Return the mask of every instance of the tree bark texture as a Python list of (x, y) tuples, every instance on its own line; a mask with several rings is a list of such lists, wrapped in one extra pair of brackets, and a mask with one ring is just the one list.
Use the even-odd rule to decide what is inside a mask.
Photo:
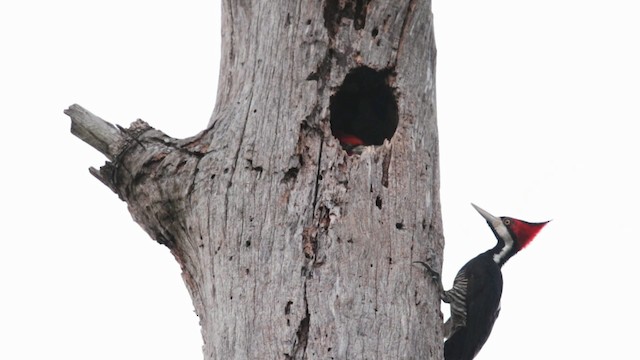
[[(439, 196), (438, 143), (435, 106), (435, 50), (430, 1), (408, 0), (389, 1), (345, 0), (266, 1), (228, 0), (223, 2), (222, 34), (223, 38), (220, 80), (215, 110), (207, 129), (189, 139), (174, 139), (138, 120), (127, 129), (115, 127), (76, 105), (66, 110), (72, 119), (72, 132), (105, 154), (110, 161), (92, 173), (126, 201), (133, 217), (153, 239), (167, 246), (180, 264), (202, 328), (205, 359), (442, 359), (442, 317), (436, 288), (412, 262), (431, 257), (439, 269), (443, 243)], [(366, 141), (361, 154), (348, 155), (336, 137), (349, 121), (360, 119), (349, 128)], [(387, 87), (393, 103), (382, 106), (390, 98), (369, 89)], [(345, 79), (351, 74), (357, 74), (349, 84)], [(339, 100), (340, 91), (351, 95)]]

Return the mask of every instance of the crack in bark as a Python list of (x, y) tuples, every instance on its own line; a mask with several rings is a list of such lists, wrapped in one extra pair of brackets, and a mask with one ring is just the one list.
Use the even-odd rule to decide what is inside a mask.
[[(244, 122), (241, 133), (239, 138), (240, 140), (238, 146), (234, 155), (234, 162), (229, 179), (225, 193), (224, 202), (224, 220), (223, 233), (226, 239), (226, 231), (228, 223), (229, 188), (231, 187), (233, 178), (238, 165), (238, 161), (244, 140), (244, 136), (246, 131), (246, 127), (249, 120), (251, 106), (253, 95), (253, 88), (249, 95), (247, 103), (248, 104)], [(252, 82), (256, 81), (255, 80), (255, 67), (252, 78)]]
[(329, 46), (323, 58), (317, 66), (316, 70), (309, 74), (306, 79), (308, 81), (322, 81), (319, 85), (319, 90), (322, 90), (328, 81), (330, 76), (332, 59), (334, 52), (333, 47)]
[(301, 319), (296, 332), (296, 339), (293, 346), (290, 354), (284, 354), (286, 360), (295, 359), (305, 359), (310, 327), (310, 315), (308, 302), (307, 297), (307, 285), (305, 279), (303, 294), (303, 299), (305, 311), (305, 317)]
[(197, 176), (200, 170), (199, 169), (200, 164), (204, 156), (202, 156), (198, 158), (197, 162), (194, 166), (194, 168), (192, 176), (192, 181), (191, 181), (187, 190), (187, 199), (190, 203), (192, 199), (191, 197), (195, 189), (195, 187)]
[[(226, 231), (228, 224), (229, 187), (231, 187), (233, 178), (238, 165), (240, 154), (244, 141), (247, 125), (251, 111), (254, 87), (251, 87), (248, 99), (246, 103), (247, 107), (244, 118), (244, 122), (241, 133), (239, 138), (240, 140), (234, 156), (234, 164), (229, 177), (229, 181), (227, 185), (227, 190), (225, 191), (224, 204), (225, 207), (224, 212), (224, 218), (223, 235), (226, 239)], [(257, 68), (259, 60), (253, 62), (253, 65), (250, 84), (255, 84)], [(254, 44), (255, 48), (258, 48), (258, 42), (260, 37), (256, 33)], [(231, 2), (229, 2), (231, 15), (233, 17), (232, 9)], [(260, 23), (259, 11), (256, 21)], [(233, 45), (233, 40), (231, 40), (231, 45)]]
[[(230, 18), (228, 26), (229, 26), (229, 39), (230, 37), (229, 46), (229, 61), (233, 63), (235, 56), (234, 47), (234, 43), (233, 39), (235, 34), (234, 27), (235, 22), (234, 18), (233, 7), (233, 1), (230, 0), (226, 2), (228, 10), (229, 18)], [(222, 26), (226, 25), (224, 22)], [(225, 13), (223, 8), (223, 14)]]
[(403, 19), (403, 21), (398, 42), (398, 50), (395, 55), (394, 64), (394, 68), (397, 64), (400, 54), (405, 38), (406, 27), (412, 18), (413, 11), (416, 5), (416, 0), (410, 0), (409, 4), (407, 7), (407, 11)]
[(391, 154), (392, 150), (393, 149), (389, 148), (388, 152), (385, 153), (383, 158), (382, 167), (382, 173), (381, 184), (386, 188), (388, 188), (389, 184), (389, 170), (391, 158)]
[[(319, 230), (322, 226), (322, 212), (318, 212), (318, 222), (317, 226), (311, 225), (303, 229), (302, 238), (302, 248), (305, 258), (309, 259), (315, 262), (316, 258), (317, 245)], [(317, 163), (317, 168), (311, 212), (312, 216), (311, 223), (316, 216), (316, 207), (318, 202), (318, 198), (320, 183), (322, 177), (321, 172), (321, 163), (324, 140), (321, 136), (321, 139)]]
[(314, 211), (311, 213), (315, 213), (316, 205), (317, 205), (318, 197), (320, 182), (322, 180), (321, 169), (321, 165), (322, 155), (323, 149), (324, 139), (322, 136), (320, 140), (321, 140), (319, 150), (317, 165), (317, 170), (315, 184), (312, 209)]

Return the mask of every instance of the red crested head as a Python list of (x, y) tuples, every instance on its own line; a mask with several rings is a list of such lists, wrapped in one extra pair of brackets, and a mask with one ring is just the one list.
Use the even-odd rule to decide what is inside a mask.
[(367, 144), (360, 138), (354, 135), (346, 133), (340, 130), (334, 130), (333, 133), (335, 137), (339, 140), (342, 147), (347, 153), (349, 155), (357, 154), (361, 154), (364, 148)]
[(502, 217), (501, 219), (508, 229), (512, 232), (514, 236), (514, 240), (517, 244), (519, 249), (520, 250), (526, 247), (534, 238), (539, 232), (549, 221), (538, 223), (531, 223), (517, 219), (506, 217)]
[(350, 134), (344, 132), (339, 130), (335, 130), (333, 134), (337, 137), (341, 144), (346, 145), (353, 147), (363, 145), (365, 145), (365, 142), (357, 136)]
[(536, 223), (532, 223), (508, 217), (500, 217), (494, 216), (476, 205), (472, 204), (475, 209), (483, 216), (494, 233), (498, 241), (497, 246), (490, 250), (493, 255), (493, 260), (501, 266), (511, 257), (529, 244), (537, 234), (548, 222)]

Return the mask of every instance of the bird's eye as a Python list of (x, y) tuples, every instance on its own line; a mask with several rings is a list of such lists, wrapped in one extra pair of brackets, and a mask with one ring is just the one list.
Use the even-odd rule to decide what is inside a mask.
[(509, 219), (504, 219), (503, 221), (504, 225), (509, 226), (511, 224), (511, 220)]

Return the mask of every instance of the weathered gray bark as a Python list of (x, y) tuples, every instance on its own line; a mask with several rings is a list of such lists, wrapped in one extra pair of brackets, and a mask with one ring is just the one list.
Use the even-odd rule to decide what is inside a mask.
[[(435, 107), (435, 52), (430, 1), (404, 0), (238, 1), (223, 2), (223, 42), (219, 89), (214, 113), (207, 129), (190, 139), (173, 139), (139, 120), (128, 129), (115, 128), (75, 104), (66, 111), (72, 119), (72, 132), (105, 154), (111, 162), (91, 172), (127, 202), (132, 216), (153, 239), (169, 247), (180, 265), (202, 327), (205, 359), (442, 359), (441, 309), (435, 288), (411, 262), (432, 256), (440, 264), (443, 243), (440, 216), (437, 133)], [(394, 136), (379, 146), (367, 146), (361, 155), (348, 156), (331, 132), (330, 100), (351, 70), (363, 66), (383, 71), (397, 101), (398, 123)]]

